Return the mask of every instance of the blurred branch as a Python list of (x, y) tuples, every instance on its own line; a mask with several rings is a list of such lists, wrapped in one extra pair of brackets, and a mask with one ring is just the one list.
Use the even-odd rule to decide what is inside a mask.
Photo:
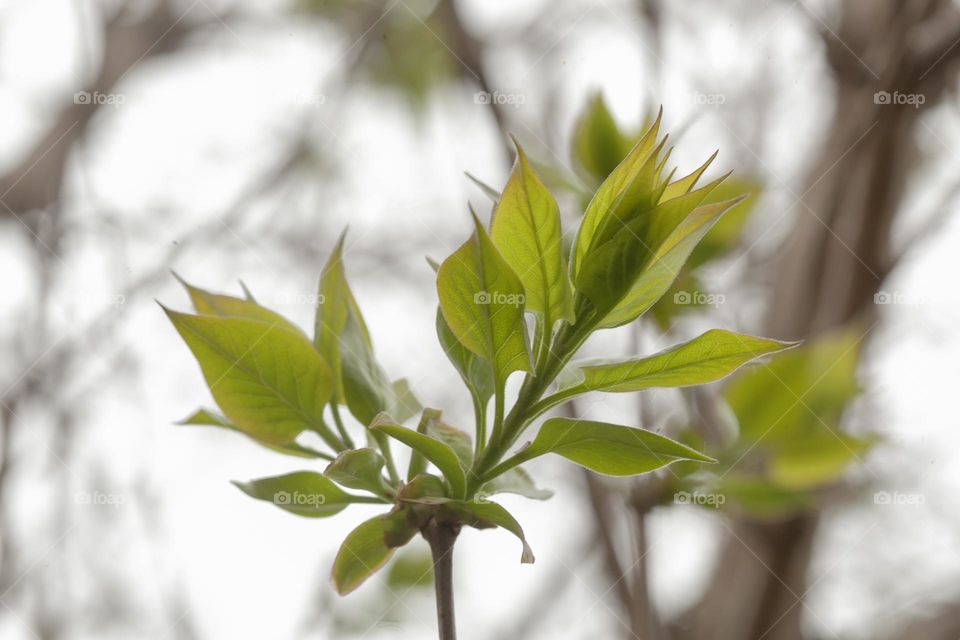
[(213, 16), (203, 21), (188, 20), (171, 0), (157, 0), (150, 11), (137, 16), (127, 3), (103, 24), (103, 52), (101, 65), (91, 81), (73, 96), (73, 102), (65, 107), (16, 167), (0, 178), (0, 218), (45, 209), (59, 200), (66, 164), (74, 145), (82, 139), (101, 104), (90, 97), (95, 93), (113, 94), (122, 80), (135, 67), (153, 58), (176, 51), (187, 37), (206, 26), (219, 23), (227, 16)]
[(492, 87), (483, 61), (484, 43), (472, 36), (465, 26), (456, 5), (456, 0), (441, 0), (436, 10), (443, 20), (452, 38), (450, 45), (453, 53), (474, 79), (479, 89), (489, 95), (490, 99), (487, 103), (494, 118), (503, 147), (508, 167), (512, 160), (512, 150), (508, 141), (509, 135), (509, 126), (504, 107), (493, 98), (496, 89)]

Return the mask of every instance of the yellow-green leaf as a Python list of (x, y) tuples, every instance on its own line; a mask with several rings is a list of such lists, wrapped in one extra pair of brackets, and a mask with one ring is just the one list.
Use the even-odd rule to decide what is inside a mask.
[(275, 445), (261, 440), (251, 434), (245, 432), (230, 422), (227, 418), (207, 409), (199, 409), (188, 417), (175, 424), (182, 425), (215, 426), (235, 431), (244, 435), (263, 447), (282, 454), (306, 458), (319, 458), (331, 460), (332, 456), (295, 443), (283, 445)]
[(196, 316), (164, 310), (197, 359), (214, 399), (227, 418), (242, 431), (270, 444), (285, 445), (292, 443), (298, 434), (307, 429), (317, 430), (329, 443), (338, 443), (323, 423), (322, 410), (332, 391), (333, 383), (330, 369), (305, 336), (300, 336), (273, 324), (236, 317)]
[(369, 426), (372, 433), (381, 432), (405, 444), (435, 465), (449, 482), (452, 491), (455, 496), (463, 496), (466, 489), (466, 479), (465, 472), (455, 451), (447, 444), (433, 437), (393, 423), (390, 417), (382, 414)]
[(385, 540), (388, 522), (384, 514), (365, 521), (349, 533), (342, 544), (334, 561), (331, 577), (332, 582), (339, 595), (345, 595), (356, 589), (368, 578), (385, 565), (396, 549), (387, 546)]
[(438, 272), (437, 285), (441, 310), (450, 329), (463, 346), (492, 363), (497, 383), (501, 384), (512, 371), (531, 371), (530, 354), (527, 344), (524, 320), (524, 289), (519, 279), (491, 241), (478, 219), (474, 216), (475, 231), (469, 239), (442, 263)]
[(549, 191), (531, 167), (522, 148), (517, 144), (517, 156), (512, 172), (494, 212), (491, 228), (491, 238), (503, 257), (520, 279), (526, 298), (526, 310), (541, 314), (544, 318), (547, 331), (551, 331), (556, 320), (561, 319), (573, 323), (572, 293), (563, 258), (563, 242), (558, 205)]
[(233, 482), (236, 486), (248, 495), (256, 499), (269, 502), (282, 509), (301, 516), (319, 518), (335, 515), (353, 503), (376, 503), (381, 501), (375, 498), (351, 495), (343, 491), (329, 479), (318, 473), (307, 471), (300, 471), (280, 476), (263, 478), (246, 482)]
[(723, 378), (745, 364), (760, 357), (794, 347), (797, 343), (785, 342), (739, 334), (724, 330), (715, 329), (706, 332), (694, 339), (647, 357), (627, 359), (609, 362), (583, 364), (578, 367), (582, 379), (571, 388), (578, 393), (590, 391), (621, 392), (631, 392), (656, 387), (682, 387), (706, 384)]
[(530, 564), (535, 560), (532, 550), (526, 540), (522, 528), (516, 520), (508, 511), (498, 504), (490, 501), (474, 501), (470, 502), (453, 501), (443, 504), (443, 510), (453, 513), (465, 524), (478, 529), (500, 527), (514, 534), (522, 543), (521, 563)]
[(715, 460), (680, 443), (650, 431), (606, 423), (558, 417), (546, 420), (532, 443), (520, 451), (516, 459), (520, 461), (528, 460), (548, 453), (555, 453), (591, 470), (607, 475), (618, 476), (636, 475), (652, 471), (679, 460), (690, 460), (704, 462), (715, 462)]

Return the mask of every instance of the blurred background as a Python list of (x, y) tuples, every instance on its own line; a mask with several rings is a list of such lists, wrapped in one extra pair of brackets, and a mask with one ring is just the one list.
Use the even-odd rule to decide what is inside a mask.
[(361, 505), (330, 521), (301, 519), (246, 498), (228, 482), (312, 467), (216, 429), (172, 425), (210, 400), (195, 362), (153, 300), (185, 310), (188, 300), (169, 270), (207, 289), (240, 293), (240, 279), (262, 303), (310, 327), (319, 270), (347, 224), (346, 268), (387, 372), (408, 379), (423, 405), (443, 408), (450, 423), (470, 426), (471, 404), (434, 337), (435, 277), (423, 257), (445, 258), (470, 232), (467, 204), (489, 213), (490, 199), (464, 172), (499, 190), (510, 171), (513, 134), (557, 196), (567, 229), (574, 229), (587, 198), (661, 106), (682, 176), (719, 148), (711, 175), (735, 169), (729, 190), (754, 193), (713, 231), (669, 294), (641, 323), (603, 333), (586, 345), (588, 355), (650, 353), (714, 327), (806, 342), (801, 349), (701, 390), (589, 397), (575, 408), (582, 415), (655, 429), (702, 444), (722, 462), (709, 476), (680, 465), (638, 481), (601, 480), (558, 458), (530, 465), (540, 485), (557, 491), (551, 501), (503, 500), (523, 524), (538, 563), (519, 566), (515, 539), (501, 531), (465, 531), (455, 557), (458, 616), (462, 638), (841, 639), (960, 638), (960, 438), (954, 394), (960, 374), (959, 222), (960, 4), (945, 0), (516, 0), (508, 3), (473, 0), (142, 0), (2, 0), (0, 12), (0, 639), (425, 638), (436, 632), (426, 546), (419, 540), (352, 596), (340, 600), (328, 584), (329, 565), (344, 534), (374, 512)]

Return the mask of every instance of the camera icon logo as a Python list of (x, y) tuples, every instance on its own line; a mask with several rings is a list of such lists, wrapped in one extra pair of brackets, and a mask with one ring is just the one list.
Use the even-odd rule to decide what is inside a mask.
[(92, 104), (92, 97), (90, 93), (86, 91), (81, 91), (76, 93), (75, 93), (73, 98), (74, 104), (87, 105)]
[(279, 491), (274, 494), (274, 503), (278, 505), (287, 505), (291, 504), (291, 494), (286, 491)]
[(690, 293), (685, 291), (679, 291), (674, 294), (674, 303), (680, 305), (686, 305), (692, 303), (692, 298)]
[(892, 303), (892, 297), (889, 291), (879, 291), (874, 294), (874, 303), (880, 305), (886, 305)]
[(474, 304), (486, 305), (491, 303), (491, 295), (486, 291), (480, 291), (474, 294)]
[(892, 103), (892, 96), (890, 92), (884, 91), (879, 91), (874, 94), (874, 103), (878, 105), (888, 105)]

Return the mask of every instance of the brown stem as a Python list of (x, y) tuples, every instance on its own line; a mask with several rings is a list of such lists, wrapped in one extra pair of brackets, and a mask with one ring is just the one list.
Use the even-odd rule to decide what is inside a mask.
[(460, 524), (439, 522), (433, 519), (422, 530), (422, 534), (430, 546), (433, 561), (439, 640), (456, 640), (453, 580), (453, 548), (460, 529)]

